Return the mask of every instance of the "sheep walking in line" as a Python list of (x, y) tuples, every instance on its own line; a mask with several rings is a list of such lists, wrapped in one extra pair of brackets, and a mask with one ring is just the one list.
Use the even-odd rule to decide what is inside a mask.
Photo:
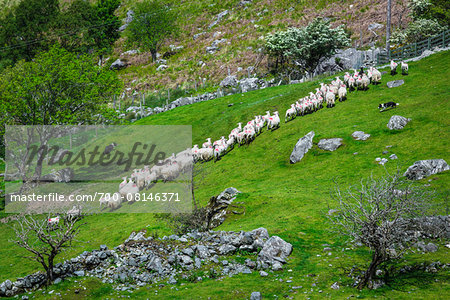
[(381, 72), (379, 71), (375, 68), (374, 67), (370, 67), (369, 69), (372, 74), (372, 78), (371, 80), (372, 84), (377, 84), (381, 83)]
[(335, 106), (335, 95), (332, 91), (328, 90), (326, 94), (326, 98), (327, 108), (331, 108)]
[(392, 76), (397, 74), (397, 68), (398, 64), (392, 60), (391, 59), (390, 64), (391, 74)]
[(110, 211), (116, 210), (117, 209), (121, 206), (122, 202), (122, 197), (120, 193), (114, 193), (109, 200), (108, 202), (107, 200), (107, 207), (111, 209)]
[(285, 118), (285, 123), (289, 120), (293, 120), (295, 117), (297, 113), (295, 106), (295, 104), (291, 104), (291, 108), (290, 108), (286, 111)]
[(212, 147), (211, 138), (207, 138), (207, 142), (203, 143), (202, 147), (205, 148)]
[(409, 67), (407, 63), (402, 61), (401, 64), (402, 75), (408, 75), (408, 71)]
[(273, 113), (275, 114), (270, 117), (269, 118), (268, 124), (267, 126), (267, 130), (271, 129), (272, 130), (279, 128), (280, 124), (280, 119), (278, 115), (278, 111), (276, 111)]
[(49, 227), (53, 230), (59, 223), (60, 222), (60, 218), (58, 214), (56, 217), (50, 218), (49, 218), (47, 223)]
[(347, 89), (345, 85), (343, 84), (342, 83), (338, 91), (338, 93), (339, 101), (341, 102), (347, 99)]

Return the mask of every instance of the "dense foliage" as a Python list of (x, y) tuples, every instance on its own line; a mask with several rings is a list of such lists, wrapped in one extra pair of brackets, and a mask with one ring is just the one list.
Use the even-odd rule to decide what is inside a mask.
[(0, 119), (2, 124), (39, 125), (74, 124), (89, 124), (97, 121), (98, 115), (106, 106), (106, 102), (114, 94), (118, 93), (121, 85), (116, 74), (111, 71), (95, 66), (89, 56), (78, 56), (59, 47), (53, 47), (48, 51), (40, 54), (31, 62), (19, 61), (15, 66), (5, 69), (0, 76)]
[(159, 0), (149, 0), (135, 4), (137, 5), (134, 10), (134, 18), (127, 28), (128, 44), (134, 44), (140, 47), (144, 50), (150, 51), (154, 62), (156, 59), (156, 54), (159, 49), (168, 36), (176, 32), (177, 28), (175, 23), (176, 19), (176, 16), (173, 10), (165, 3)]
[(394, 31), (390, 39), (391, 43), (398, 45), (417, 42), (440, 33), (448, 28), (450, 24), (450, 1), (432, 0), (410, 0), (408, 6), (410, 10), (410, 14), (412, 21), (407, 28)]
[(330, 26), (329, 22), (322, 19), (317, 19), (305, 27), (299, 28), (292, 27), (285, 31), (277, 32), (273, 34), (269, 34), (266, 39), (265, 47), (268, 54), (276, 59), (276, 67), (281, 66), (282, 68), (287, 67), (293, 69), (299, 69), (305, 72), (313, 73), (316, 68), (321, 62), (335, 54), (336, 50), (350, 45), (350, 41), (343, 27), (341, 26), (334, 28)]
[(9, 12), (0, 20), (0, 69), (9, 66), (22, 59), (29, 61), (37, 54), (48, 49), (49, 45), (56, 43), (67, 50), (79, 53), (96, 52), (100, 55), (109, 50), (111, 46), (120, 36), (118, 29), (121, 21), (113, 14), (120, 4), (120, 0), (98, 0), (95, 4), (82, 0), (76, 0), (61, 8), (58, 0), (23, 0), (16, 6), (11, 8)]

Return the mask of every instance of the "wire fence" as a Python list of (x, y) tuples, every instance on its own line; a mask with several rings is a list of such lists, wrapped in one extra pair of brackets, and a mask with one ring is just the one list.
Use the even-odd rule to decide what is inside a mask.
[(419, 56), (426, 50), (430, 50), (436, 47), (447, 47), (450, 43), (450, 30), (446, 30), (439, 34), (424, 40), (418, 42), (394, 49), (391, 49), (387, 52), (378, 54), (377, 59), (377, 65), (383, 65), (387, 63), (392, 59), (401, 60)]

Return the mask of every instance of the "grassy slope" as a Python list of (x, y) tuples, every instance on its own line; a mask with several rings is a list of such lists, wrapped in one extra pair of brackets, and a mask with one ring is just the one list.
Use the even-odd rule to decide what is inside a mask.
[[(278, 235), (294, 245), (294, 250), (287, 266), (292, 272), (285, 271), (262, 278), (255, 274), (226, 278), (218, 284), (214, 279), (178, 287), (179, 291), (166, 287), (159, 290), (158, 295), (170, 298), (174, 296), (190, 298), (194, 295), (217, 298), (244, 298), (257, 289), (266, 297), (292, 295), (289, 287), (302, 285), (303, 289), (295, 290), (297, 296), (329, 297), (333, 298), (354, 295), (365, 297), (410, 298), (410, 291), (417, 298), (424, 298), (431, 294), (438, 299), (449, 292), (449, 273), (445, 272), (395, 278), (393, 285), (378, 290), (361, 292), (342, 285), (350, 284), (350, 280), (344, 276), (341, 267), (350, 268), (355, 264), (366, 264), (370, 253), (365, 249), (341, 252), (347, 245), (339, 238), (330, 233), (323, 214), (328, 211), (329, 193), (333, 186), (333, 177), (344, 186), (355, 183), (363, 176), (383, 174), (384, 168), (374, 163), (375, 157), (386, 157), (392, 153), (397, 154), (402, 171), (418, 159), (442, 158), (450, 162), (448, 142), (450, 136), (448, 115), (450, 92), (447, 81), (450, 64), (450, 51), (410, 64), (410, 76), (384, 76), (382, 85), (370, 87), (368, 91), (350, 93), (348, 101), (282, 125), (275, 132), (265, 132), (249, 146), (234, 150), (217, 163), (203, 164), (209, 173), (197, 193), (197, 198), (204, 202), (211, 196), (230, 186), (236, 187), (244, 193), (239, 199), (245, 203), (246, 215), (230, 217), (219, 229), (226, 230), (250, 230), (262, 226), (266, 227), (271, 235)], [(272, 88), (195, 104), (141, 120), (138, 124), (193, 124), (193, 142), (200, 143), (207, 137), (217, 138), (232, 129), (238, 121), (244, 121), (267, 110), (278, 109), (282, 115), (289, 104), (311, 91), (318, 82)], [(147, 227), (150, 231), (168, 232), (164, 224), (157, 223), (152, 215), (107, 214), (89, 217), (86, 229), (78, 238), (89, 243), (80, 243), (64, 257), (70, 257), (86, 249), (93, 249), (104, 243), (111, 247), (117, 245), (132, 231)], [(0, 223), (0, 281), (29, 273), (38, 269), (37, 265), (19, 258), (25, 253), (6, 241), (11, 237), (11, 229)], [(288, 159), (296, 140), (311, 130), (315, 130), (314, 144), (322, 138), (343, 137), (344, 145), (333, 153), (323, 151), (314, 146), (301, 162), (290, 166)], [(438, 202), (444, 214), (449, 191), (449, 172), (432, 176), (431, 189), (438, 189)], [(432, 254), (412, 254), (407, 256), (407, 263), (437, 260), (449, 263), (448, 249), (440, 242), (439, 252)], [(401, 131), (390, 132), (385, 125), (394, 113), (411, 118), (412, 122)], [(92, 296), (110, 295), (110, 287), (102, 285), (90, 278), (86, 283)], [(382, 113), (377, 112), (377, 104), (391, 100), (401, 103), (397, 109)], [(373, 135), (368, 141), (354, 141), (350, 134), (356, 130), (362, 130)], [(389, 79), (405, 79), (405, 85), (389, 90), (385, 84)], [(76, 285), (73, 280), (56, 287), (56, 290), (72, 292)], [(133, 294), (148, 297), (154, 295), (154, 291), (143, 288)], [(322, 251), (324, 243), (331, 245), (333, 255), (326, 257)], [(331, 290), (330, 285), (336, 281), (342, 283), (339, 291)], [(390, 161), (386, 166), (389, 171), (395, 170), (396, 162)], [(388, 155), (381, 155), (387, 145), (393, 145)], [(293, 283), (279, 282), (278, 278), (288, 279), (292, 277)], [(317, 287), (311, 287), (312, 282), (317, 282)], [(318, 275), (314, 277), (305, 276), (312, 273)], [(228, 108), (227, 103), (235, 103)]]

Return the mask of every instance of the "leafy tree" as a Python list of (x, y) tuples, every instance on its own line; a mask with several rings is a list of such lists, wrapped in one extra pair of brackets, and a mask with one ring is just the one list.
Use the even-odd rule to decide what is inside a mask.
[(52, 20), (56, 18), (59, 13), (59, 0), (22, 0), (14, 10), (15, 21), (14, 19), (16, 33), (12, 31), (14, 38), (9, 46), (21, 45), (15, 49), (17, 50), (19, 59), (31, 60), (38, 52), (47, 49), (47, 40), (46, 31), (50, 28)]
[[(361, 181), (360, 185), (350, 187), (347, 191), (343, 191), (337, 186), (333, 197), (338, 203), (338, 213), (330, 218), (338, 232), (351, 238), (353, 242), (362, 244), (368, 247), (372, 253), (372, 259), (367, 269), (358, 283), (358, 288), (361, 289), (371, 283), (375, 276), (377, 269), (383, 264), (399, 259), (416, 242), (420, 235), (415, 234), (416, 231), (422, 231), (420, 224), (414, 218), (422, 217), (428, 210), (432, 194), (424, 190), (402, 181), (399, 174), (395, 174), (378, 179), (371, 178)], [(426, 232), (438, 232), (432, 223)]]
[(328, 21), (321, 19), (316, 19), (305, 27), (299, 28), (292, 27), (285, 31), (269, 35), (266, 40), (266, 49), (268, 54), (275, 57), (283, 62), (290, 62), (293, 68), (298, 68), (309, 73), (313, 73), (316, 68), (321, 62), (330, 57), (335, 53), (337, 49), (350, 45), (350, 41), (343, 27), (331, 28)]
[(55, 22), (54, 39), (64, 48), (70, 51), (84, 53), (90, 51), (94, 51), (98, 53), (101, 61), (102, 55), (110, 50), (111, 46), (120, 36), (118, 29), (121, 21), (113, 14), (120, 4), (120, 0), (99, 0), (95, 5), (91, 5), (88, 1), (80, 0), (75, 0), (65, 9), (61, 13)]
[[(95, 66), (89, 56), (78, 56), (54, 45), (48, 52), (41, 53), (31, 62), (20, 61), (13, 67), (6, 68), (0, 76), (0, 121), (2, 125), (0, 135), (4, 134), (4, 125), (48, 125), (71, 124), (91, 124), (105, 121), (104, 118), (109, 110), (106, 104), (113, 94), (119, 94), (121, 84), (115, 72)], [(39, 179), (41, 175), (39, 164), (35, 171), (34, 179)], [(50, 133), (40, 135), (46, 139), (52, 138)], [(46, 144), (46, 140), (41, 140), (41, 145)]]
[(131, 44), (135, 44), (151, 52), (153, 61), (156, 61), (156, 55), (162, 44), (170, 34), (176, 33), (177, 28), (175, 23), (176, 19), (176, 13), (166, 4), (159, 0), (146, 0), (136, 4), (134, 18), (127, 28), (128, 42)]

